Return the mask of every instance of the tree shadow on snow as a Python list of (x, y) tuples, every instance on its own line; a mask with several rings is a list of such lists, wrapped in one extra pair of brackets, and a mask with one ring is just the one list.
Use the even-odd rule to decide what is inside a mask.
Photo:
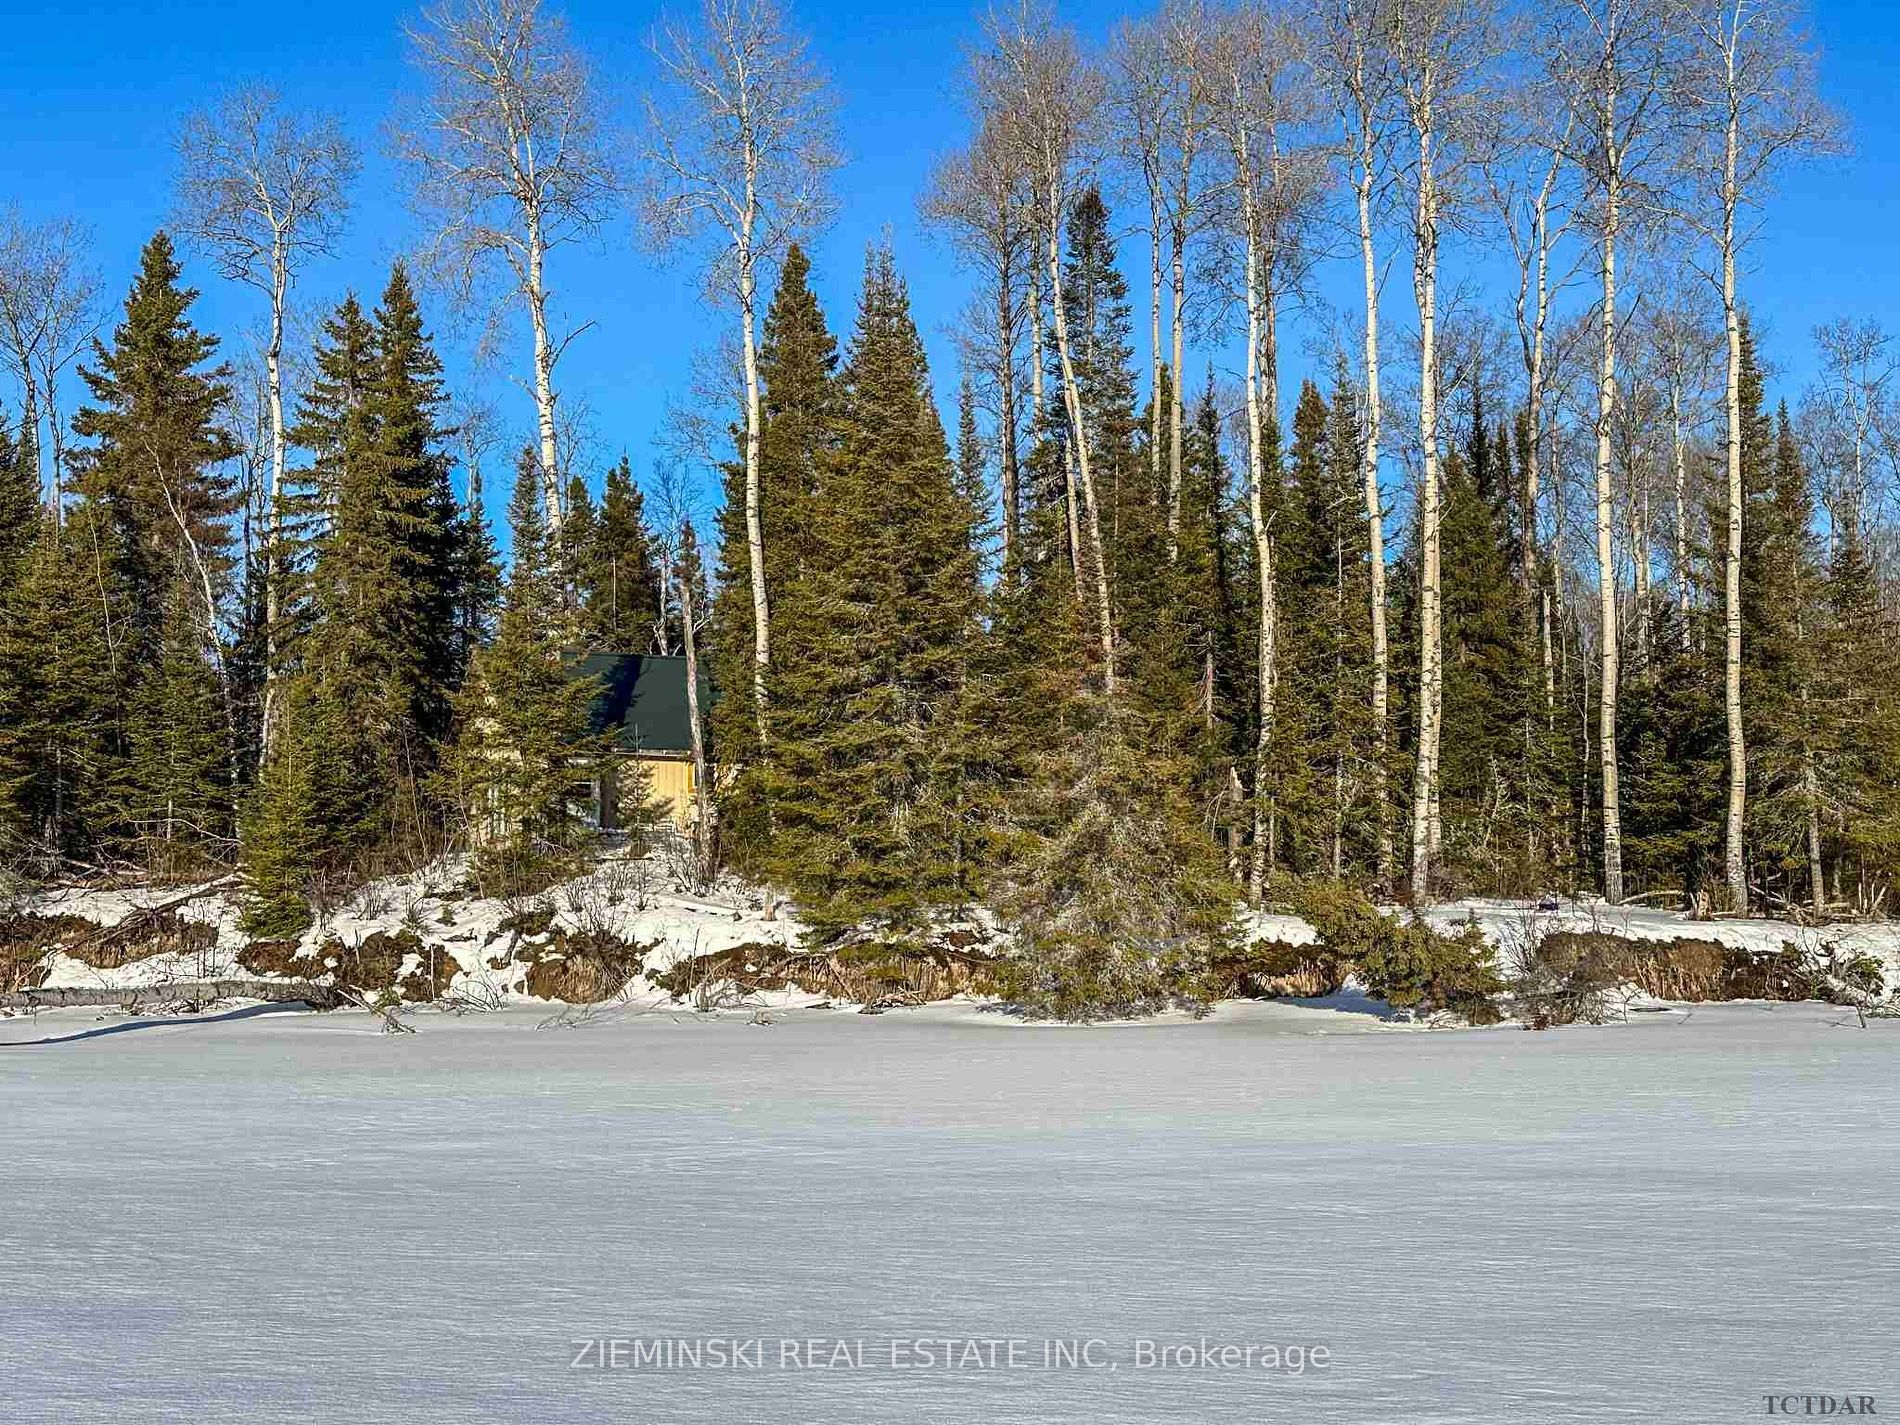
[(1279, 1002), (1310, 1009), (1323, 1010), (1372, 1018), (1389, 1023), (1412, 1023), (1412, 1016), (1382, 1000), (1370, 996), (1356, 984), (1349, 984), (1330, 994), (1316, 997), (1286, 997)]
[(66, 1044), (94, 1038), (159, 1028), (216, 1024), (268, 1014), (308, 1012), (309, 1007), (298, 1001), (265, 1003), (237, 1008), (216, 1015), (137, 1019), (54, 1037), (35, 1040), (0, 1042), (0, 1049), (15, 1049)]

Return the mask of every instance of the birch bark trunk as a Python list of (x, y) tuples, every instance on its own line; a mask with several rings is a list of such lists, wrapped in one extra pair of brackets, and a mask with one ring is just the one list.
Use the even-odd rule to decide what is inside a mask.
[(1419, 427), (1422, 471), (1419, 504), (1420, 540), (1420, 621), (1418, 745), (1413, 800), (1411, 895), (1416, 904), (1429, 899), (1436, 837), (1437, 787), (1441, 707), (1440, 620), (1439, 481), (1437, 435), (1436, 297), (1438, 221), (1433, 125), (1430, 108), (1424, 108), (1417, 118), (1419, 158), (1414, 267), (1415, 295), (1420, 321)]
[(1110, 579), (1101, 530), (1099, 507), (1090, 464), (1085, 417), (1068, 334), (1061, 275), (1059, 224), (1056, 216), (1062, 212), (1059, 189), (1052, 180), (1048, 196), (1050, 219), (1047, 252), (1050, 300), (1077, 483), (1088, 542), (1087, 558), (1094, 588), (1099, 644), (1102, 656), (1105, 694), (1113, 701), (1118, 691)]
[(278, 718), (279, 649), (278, 641), (281, 613), (281, 498), (286, 459), (286, 439), (281, 370), (284, 335), (284, 313), (288, 281), (288, 254), (281, 231), (273, 244), (271, 258), (271, 308), (269, 341), (266, 352), (266, 374), (271, 440), (265, 558), (265, 682), (260, 724), (259, 766), (268, 755), (274, 740)]
[(558, 544), (563, 522), (552, 376), (555, 354), (549, 332), (546, 309), (547, 295), (544, 276), (545, 244), (538, 217), (530, 214), (527, 226), (528, 267), (528, 295), (533, 341), (534, 387), (544, 501), (551, 540)]
[[(1614, 517), (1611, 429), (1616, 407), (1616, 247), (1620, 214), (1620, 189), (1613, 167), (1605, 192), (1605, 216), (1601, 242), (1601, 340), (1595, 463), (1595, 508), (1596, 550), (1599, 572), (1600, 659), (1599, 680), (1599, 754), (1604, 898), (1613, 905), (1623, 899), (1616, 726), (1619, 667), (1616, 576), (1613, 549)], [(1608, 102), (1613, 117), (1614, 98)]]
[(1389, 786), (1389, 654), (1386, 609), (1386, 576), (1379, 466), (1382, 419), (1378, 286), (1372, 201), (1377, 169), (1375, 116), (1365, 92), (1364, 54), (1357, 52), (1351, 87), (1356, 119), (1354, 183), (1362, 269), (1365, 318), (1364, 345), (1365, 424), (1363, 456), (1363, 494), (1368, 534), (1372, 674), (1370, 695), (1374, 757), (1373, 777), (1378, 829), (1378, 874), (1381, 885), (1390, 885), (1394, 869), (1394, 844)]
[[(1724, 594), (1724, 694), (1729, 756), (1728, 793), (1725, 838), (1725, 877), (1731, 907), (1745, 911), (1749, 902), (1744, 855), (1744, 835), (1747, 789), (1747, 753), (1741, 689), (1742, 636), (1741, 567), (1744, 508), (1742, 470), (1740, 378), (1742, 355), (1736, 272), (1739, 121), (1732, 109), (1726, 128), (1722, 197), (1723, 222), (1720, 236), (1724, 317), (1727, 353), (1725, 396), (1727, 424), (1727, 516)], [(1730, 93), (1734, 93), (1732, 60)]]

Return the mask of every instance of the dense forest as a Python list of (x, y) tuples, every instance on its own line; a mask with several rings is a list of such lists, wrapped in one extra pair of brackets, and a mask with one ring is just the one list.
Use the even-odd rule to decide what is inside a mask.
[[(620, 754), (589, 727), (593, 689), (568, 670), (589, 649), (684, 655), (699, 687), (694, 874), (738, 874), (789, 898), (821, 941), (869, 924), (896, 936), (956, 907), (987, 906), (1015, 931), (1028, 996), (1083, 982), (1140, 1001), (1222, 941), (1236, 909), (1340, 886), (1384, 900), (1584, 893), (1817, 917), (1882, 912), (1900, 855), (1900, 572), (1893, 519), (1895, 345), (1854, 313), (1815, 333), (1814, 384), (1779, 397), (1750, 315), (1751, 254), (1780, 167), (1842, 149), (1792, 6), (1708, 1), (1172, 0), (1091, 43), (1033, 7), (973, 20), (950, 150), (920, 186), (919, 213), (969, 277), (953, 367), (933, 370), (891, 246), (870, 242), (854, 312), (823, 310), (808, 239), (831, 223), (873, 238), (892, 214), (833, 211), (834, 83), (772, 0), (718, 0), (652, 34), (653, 82), (639, 117), (609, 113), (579, 38), (534, 0), (445, 0), (406, 26), (420, 94), (392, 138), (425, 229), (378, 294), (334, 301), (311, 352), (286, 350), (289, 305), (321, 302), (324, 261), (356, 202), (360, 159), (337, 122), (246, 86), (183, 124), (175, 210), (108, 312), (79, 223), (0, 215), (0, 346), (14, 397), (0, 433), (0, 859), (15, 875), (244, 873), (256, 933), (295, 933), (337, 888), (463, 850), (489, 887), (554, 878), (591, 844), (574, 783)], [(591, 467), (562, 420), (560, 356), (583, 317), (549, 300), (566, 244), (620, 212), (705, 279), (713, 379), (655, 439), (665, 477)], [(479, 273), (499, 289), (531, 410), (499, 541), (480, 461), (498, 437), (447, 384), (428, 314)], [(255, 370), (195, 319), (186, 258), (252, 288), (268, 329)], [(634, 766), (622, 780), (634, 833), (664, 835)], [(1334, 312), (1312, 294), (1327, 270), (1351, 272), (1363, 303)], [(680, 471), (695, 464), (724, 495), (705, 512)]]

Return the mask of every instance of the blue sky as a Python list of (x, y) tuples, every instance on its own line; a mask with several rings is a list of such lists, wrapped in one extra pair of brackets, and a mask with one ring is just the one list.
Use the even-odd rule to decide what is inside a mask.
[[(9, 37), (8, 83), (0, 88), (0, 202), (16, 201), (33, 214), (73, 213), (92, 225), (111, 300), (121, 297), (141, 243), (168, 216), (175, 132), (182, 116), (235, 81), (267, 79), (295, 103), (338, 111), (367, 153), (351, 228), (339, 257), (314, 264), (302, 278), (301, 303), (318, 311), (352, 287), (371, 298), (417, 232), (401, 200), (401, 177), (384, 155), (381, 133), (397, 92), (413, 87), (398, 26), (414, 8), (364, 0), (282, 9), (234, 0), (0, 0), (0, 31)], [(976, 33), (976, 7), (963, 0), (912, 0), (904, 5), (807, 0), (793, 10), (838, 89), (848, 164), (838, 177), (839, 220), (814, 246), (819, 292), (840, 335), (848, 328), (865, 243), (889, 233), (945, 392), (954, 382), (954, 354), (944, 332), (967, 293), (948, 253), (920, 228), (915, 200), (933, 160), (964, 137), (955, 86), (961, 49)], [(1792, 397), (1813, 372), (1808, 330), (1840, 315), (1872, 316), (1900, 330), (1900, 290), (1895, 283), (1900, 183), (1900, 23), (1879, 0), (1824, 0), (1812, 8), (1826, 94), (1849, 118), (1852, 156), (1792, 173), (1783, 182), (1747, 279), (1747, 294), (1767, 332), (1779, 392)], [(731, 318), (705, 309), (691, 271), (654, 268), (623, 219), (590, 247), (561, 252), (553, 278), (566, 311), (599, 322), (573, 345), (562, 369), (564, 386), (587, 401), (602, 466), (626, 450), (644, 472), (666, 402), (688, 388), (692, 353), (707, 346)], [(626, 118), (647, 76), (642, 43), (657, 6), (576, 0), (562, 8)], [(199, 320), (236, 343), (262, 318), (260, 294), (224, 283), (195, 260), (190, 277), (205, 293)], [(516, 442), (532, 430), (532, 406), (523, 391), (498, 375), (493, 391)], [(1091, 0), (1062, 10), (1090, 39), (1102, 38), (1124, 7)], [(1342, 261), (1320, 276), (1321, 300), (1352, 302), (1354, 271)], [(1401, 329), (1410, 321), (1409, 284), (1395, 271), (1386, 320)], [(465, 335), (430, 301), (432, 322), (450, 354)], [(1145, 247), (1133, 242), (1123, 256), (1140, 299)], [(1299, 318), (1288, 340), (1290, 378), (1303, 368)], [(1191, 355), (1191, 381), (1211, 357), (1224, 369), (1222, 352)], [(1145, 343), (1146, 317), (1138, 304), (1136, 337)]]

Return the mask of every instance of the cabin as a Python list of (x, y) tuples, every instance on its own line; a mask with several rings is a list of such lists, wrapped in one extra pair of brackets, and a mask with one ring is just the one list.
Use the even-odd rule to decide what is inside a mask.
[[(612, 734), (621, 750), (647, 767), (654, 797), (665, 806), (671, 823), (684, 830), (694, 821), (696, 787), (685, 657), (593, 651), (569, 664), (572, 676), (599, 679), (600, 691), (591, 710), (591, 731)], [(590, 781), (590, 816), (603, 832), (619, 829), (619, 799), (614, 773), (606, 769)], [(702, 718), (710, 707), (711, 691), (702, 672), (699, 693)]]

